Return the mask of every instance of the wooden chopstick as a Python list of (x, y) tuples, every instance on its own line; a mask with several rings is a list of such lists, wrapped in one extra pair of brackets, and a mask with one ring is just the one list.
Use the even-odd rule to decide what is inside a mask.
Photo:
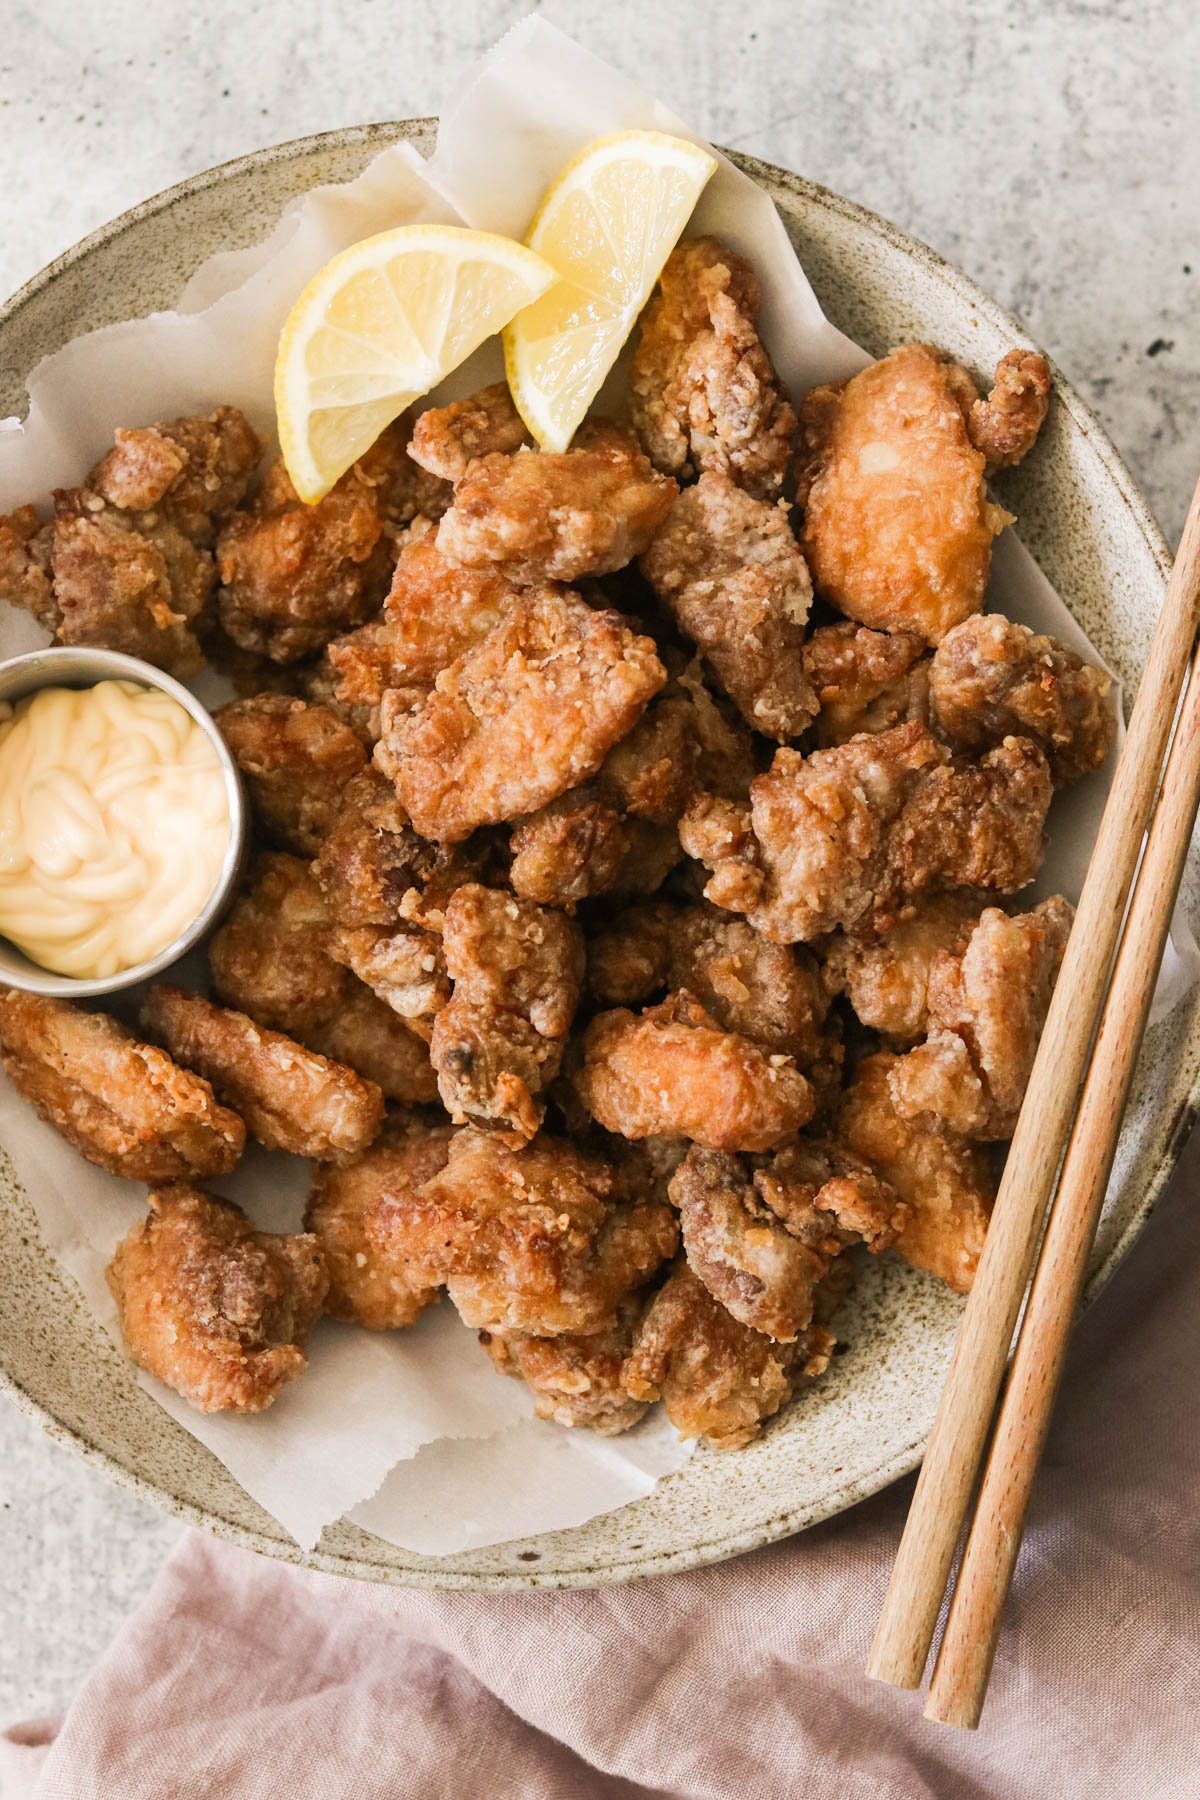
[(1180, 694), (1200, 621), (1200, 483), (1188, 515), (1103, 817), (992, 1216), (867, 1664), (871, 1677), (900, 1686), (919, 1686), (971, 1495), (1048, 1204), (1069, 1132)]
[(1200, 799), (1200, 655), (1195, 659), (1167, 764), (1068, 1151), (1058, 1185), (981, 1485), (926, 1705), (926, 1717), (971, 1729), (978, 1725), (1036, 1471), (1039, 1464), (1094, 1239)]

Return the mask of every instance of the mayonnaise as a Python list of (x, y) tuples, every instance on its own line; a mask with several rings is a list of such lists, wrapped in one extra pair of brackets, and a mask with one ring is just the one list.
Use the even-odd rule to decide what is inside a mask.
[(198, 916), (218, 882), (232, 829), (222, 767), (213, 743), (185, 708), (167, 694), (126, 681), (107, 680), (87, 689), (48, 688), (12, 704), (0, 702), (0, 932), (47, 970), (81, 978), (106, 977), (145, 962), (172, 943)]

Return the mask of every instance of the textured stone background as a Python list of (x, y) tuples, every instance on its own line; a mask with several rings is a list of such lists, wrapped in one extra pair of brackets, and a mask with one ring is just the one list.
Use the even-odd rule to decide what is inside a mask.
[[(1192, 0), (747, 0), (560, 0), (543, 11), (634, 74), (651, 71), (663, 96), (716, 140), (783, 163), (879, 210), (959, 264), (1020, 317), (1091, 402), (1134, 469), (1170, 538), (1178, 534), (1197, 467), (1200, 347), (1195, 318), (1200, 288), (1200, 13)], [(8, 292), (98, 223), (191, 173), (257, 147), (333, 126), (436, 111), (475, 56), (529, 10), (526, 0), (209, 0), (107, 0), (102, 8), (70, 0), (0, 1), (0, 292)], [(0, 1722), (60, 1707), (150, 1581), (179, 1527), (106, 1482), (0, 1402)]]

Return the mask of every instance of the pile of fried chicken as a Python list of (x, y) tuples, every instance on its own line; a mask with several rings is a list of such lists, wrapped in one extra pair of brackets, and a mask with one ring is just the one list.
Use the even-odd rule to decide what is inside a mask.
[[(161, 984), (147, 994), (138, 1024), (10, 990), (0, 1001), (2, 1063), (19, 1090), (93, 1163), (150, 1185), (149, 1213), (118, 1248), (109, 1273), (131, 1355), (200, 1409), (261, 1410), (306, 1366), (305, 1335), (322, 1312), (376, 1331), (406, 1328), (445, 1291), (496, 1367), (528, 1383), (541, 1416), (615, 1434), (661, 1398), (677, 1431), (720, 1447), (743, 1445), (832, 1355), (831, 1317), (854, 1283), (858, 1248), (898, 1254), (961, 1291), (971, 1284), (994, 1196), (996, 1149), (1012, 1134), (1072, 916), (1066, 900), (1008, 904), (1038, 873), (1052, 792), (1103, 764), (1115, 730), (1107, 676), (1056, 641), (982, 609), (993, 537), (1010, 517), (987, 497), (985, 475), (1024, 456), (1045, 417), (1051, 383), (1042, 357), (1011, 351), (983, 399), (965, 369), (934, 349), (910, 344), (792, 409), (757, 332), (758, 284), (741, 257), (707, 238), (678, 246), (646, 311), (633, 357), (629, 424), (589, 421), (565, 454), (534, 450), (503, 385), (394, 425), (317, 506), (302, 506), (278, 461), (250, 493), (261, 445), (236, 409), (123, 432), (83, 486), (0, 522), (0, 592), (68, 642), (121, 648), (184, 677), (214, 663), (240, 694), (217, 716), (253, 799), (258, 854), (209, 948), (212, 997)], [(315, 1165), (304, 1231), (273, 1236), (199, 1184), (233, 1170), (248, 1136)]]

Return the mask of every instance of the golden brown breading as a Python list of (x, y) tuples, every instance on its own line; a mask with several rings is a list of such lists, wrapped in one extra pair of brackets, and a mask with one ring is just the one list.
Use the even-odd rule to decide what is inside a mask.
[(770, 1050), (792, 1055), (803, 1068), (817, 1060), (824, 1050), (823, 1026), (830, 1002), (817, 963), (805, 950), (767, 942), (743, 921), (708, 905), (678, 906), (663, 901), (631, 907), (588, 937), (588, 986), (601, 1005), (627, 1007), (665, 989), (688, 989), (724, 1029), (748, 1037)]
[(987, 1157), (979, 1147), (958, 1136), (927, 1131), (897, 1114), (890, 1094), (890, 1076), (900, 1059), (886, 1052), (863, 1059), (843, 1100), (838, 1134), (850, 1150), (868, 1162), (909, 1207), (896, 1246), (908, 1262), (941, 1278), (958, 1291), (969, 1290), (984, 1240), (995, 1192)]
[(290, 1037), (258, 1027), (246, 1014), (214, 1005), (199, 996), (165, 984), (151, 988), (142, 1007), (142, 1024), (151, 1037), (163, 1042), (180, 1062), (201, 1074), (236, 1107), (251, 1133), (265, 1146), (320, 1160), (343, 1160), (366, 1148), (377, 1134), (383, 1117), (383, 1099), (378, 1087), (345, 1066), (307, 1050)]
[(985, 457), (989, 469), (1012, 466), (1022, 460), (1036, 440), (1048, 410), (1051, 382), (1049, 367), (1041, 354), (1014, 349), (1003, 356), (996, 366), (993, 385), (986, 399), (977, 398), (971, 382), (967, 426), (971, 442)]
[(583, 933), (561, 913), (472, 882), (457, 889), (446, 907), (443, 934), (444, 964), (454, 984), (453, 996), (434, 1019), (430, 1049), (443, 1104), (456, 1122), (485, 1124), (498, 1129), (504, 1140), (519, 1144), (536, 1135), (544, 1113), (543, 1093), (559, 1071), (581, 987), (584, 964)]
[(211, 550), (219, 527), (243, 500), (263, 446), (242, 412), (237, 407), (221, 406), (207, 416), (184, 417), (138, 429), (116, 431), (114, 445), (88, 477), (87, 485), (114, 507), (138, 514), (153, 509), (199, 548)]
[(373, 927), (336, 927), (330, 938), (329, 953), (348, 968), (380, 1001), (412, 1030), (428, 1042), (435, 1017), (452, 993), (439, 933), (417, 925), (401, 925), (392, 929)]
[(684, 1137), (712, 1149), (765, 1150), (807, 1122), (814, 1110), (813, 1089), (788, 1056), (768, 1053), (749, 1039), (723, 1030), (692, 996), (680, 992), (638, 1016), (621, 1008), (600, 1015), (589, 1024), (582, 1043), (582, 1063), (573, 1076), (576, 1091), (593, 1117), (608, 1130), (635, 1140), (654, 1135)]
[(804, 632), (813, 593), (808, 570), (783, 507), (748, 495), (724, 474), (709, 472), (681, 494), (640, 562), (647, 579), (684, 632), (698, 645), (714, 675), (752, 728), (781, 742), (800, 736), (816, 714), (818, 704), (804, 667)]
[(992, 746), (1013, 734), (1035, 741), (1047, 757), (1056, 786), (1066, 784), (1100, 767), (1106, 759), (1116, 734), (1116, 713), (1107, 702), (1113, 681), (1102, 669), (1086, 663), (1062, 643), (995, 614), (971, 617), (948, 634), (932, 659), (930, 689), (934, 721), (949, 740), (972, 750)]
[(253, 866), (246, 885), (209, 944), (209, 958), (216, 995), (222, 1003), (249, 1015), (257, 1024), (304, 1040), (338, 1010), (349, 994), (352, 978), (330, 955), (331, 922), (324, 900), (308, 865), (290, 854), (264, 853)]
[(529, 433), (514, 404), (506, 382), (498, 382), (465, 399), (441, 407), (426, 409), (414, 423), (408, 454), (427, 471), (453, 484), (461, 480), (471, 462), (484, 455), (513, 453), (530, 442)]
[(54, 529), (53, 523), (43, 524), (34, 505), (25, 505), (6, 516), (0, 515), (0, 599), (30, 614), (48, 630), (55, 631), (61, 621), (61, 614), (54, 596), (51, 563)]
[(982, 905), (981, 897), (968, 893), (929, 894), (907, 909), (880, 935), (838, 933), (826, 947), (821, 971), (829, 994), (845, 993), (860, 1023), (898, 1042), (911, 1042), (923, 1035), (928, 1023), (927, 996), (930, 966), (936, 951), (952, 949), (962, 935), (976, 924)]
[(239, 1160), (247, 1136), (241, 1118), (216, 1101), (209, 1083), (176, 1064), (160, 1050), (137, 1040), (105, 1012), (87, 1012), (72, 1003), (9, 989), (0, 991), (0, 1063), (20, 1095), (89, 1161), (111, 1173), (150, 1182), (229, 1173)]
[[(634, 848), (633, 821), (626, 821), (620, 809), (603, 798), (595, 782), (588, 782), (567, 792), (518, 822), (512, 831), (510, 877), (514, 891), (526, 899), (572, 911), (579, 901), (618, 889)], [(682, 856), (675, 834), (674, 860)], [(673, 863), (667, 862), (660, 879), (664, 879)]]
[(411, 1193), (444, 1168), (453, 1132), (448, 1125), (418, 1120), (388, 1122), (371, 1147), (340, 1167), (321, 1166), (314, 1170), (311, 1198), (305, 1216), (305, 1229), (313, 1233), (324, 1255), (329, 1274), (329, 1290), (324, 1310), (333, 1317), (379, 1331), (409, 1327), (438, 1296), (437, 1280), (423, 1280), (421, 1272), (387, 1254), (365, 1225), (368, 1214), (382, 1193)]
[(713, 904), (745, 915), (761, 934), (778, 942), (806, 941), (837, 928), (885, 930), (913, 898), (932, 887), (981, 887), (1012, 893), (1034, 878), (1045, 851), (1043, 824), (1052, 794), (1048, 767), (1040, 751), (1025, 739), (1009, 739), (978, 761), (952, 757), (923, 725), (915, 722), (804, 757), (786, 747), (777, 751), (770, 770), (752, 783), (747, 806), (701, 796), (689, 806), (679, 827), (683, 848), (714, 871), (704, 891)]
[(529, 813), (596, 772), (614, 743), (630, 731), (667, 676), (650, 639), (633, 634), (614, 613), (592, 611), (577, 596), (547, 589), (521, 599), (487, 635), (440, 675), (431, 697), (415, 712), (393, 712), (385, 695), (382, 736), (375, 760), (394, 781), (400, 798), (421, 835), (453, 844), (481, 825), (497, 823)]
[(600, 1331), (610, 1323), (623, 1296), (646, 1281), (674, 1250), (678, 1233), (671, 1208), (660, 1200), (630, 1197), (621, 1172), (603, 1159), (543, 1134), (518, 1151), (506, 1149), (495, 1134), (468, 1128), (455, 1133), (446, 1167), (415, 1192), (384, 1191), (368, 1214), (367, 1229), (385, 1251), (445, 1282), (453, 1302), (469, 1325), (492, 1332), (525, 1332), (540, 1336)]
[(446, 850), (418, 836), (386, 775), (370, 766), (348, 784), (314, 866), (314, 874), (334, 920), (343, 927), (398, 927), (408, 919), (421, 924), (428, 918), (440, 926), (440, 910), (452, 891), (476, 873), (478, 860), (468, 851)]
[[(406, 547), (399, 557), (384, 608), (384, 618), (389, 628), (388, 651), (393, 678), (385, 682), (388, 687), (431, 687), (438, 675), (497, 624), (518, 596), (518, 591), (499, 568), (466, 569), (451, 561), (434, 538)], [(375, 699), (364, 684), (355, 688), (353, 697), (360, 700)], [(332, 661), (338, 661), (336, 644), (328, 652)]]
[(790, 455), (797, 421), (755, 327), (762, 299), (757, 279), (746, 261), (710, 237), (681, 242), (668, 259), (655, 294), (645, 312), (630, 371), (632, 416), (635, 430), (652, 462), (666, 473), (684, 478), (711, 470), (727, 475), (750, 494), (769, 499), (779, 495)]
[(214, 718), (248, 785), (257, 820), (275, 842), (299, 855), (315, 856), (330, 829), (346, 786), (366, 765), (366, 756), (358, 736), (328, 708), (284, 695), (267, 693), (229, 703)]
[(437, 1100), (437, 1083), (427, 1044), (417, 1027), (407, 1023), (360, 981), (352, 980), (349, 992), (334, 1013), (308, 1035), (307, 1046), (336, 1063), (343, 1063), (380, 1089), (385, 1099), (406, 1104), (428, 1103)]
[(580, 446), (561, 453), (521, 451), (514, 455), (492, 454), (473, 462), (455, 489), (454, 503), (439, 525), (438, 545), (443, 554), (469, 568), (500, 564), (505, 574), (520, 585), (575, 581), (582, 576), (599, 576), (622, 568), (645, 550), (677, 493), (676, 483), (656, 473), (631, 436), (618, 427), (598, 422), (587, 427)]
[(1012, 1137), (1074, 915), (1072, 906), (1057, 895), (1028, 912), (1010, 917), (995, 907), (984, 910), (974, 929), (950, 950), (938, 949), (931, 959), (928, 982), (928, 1037), (893, 1067), (889, 1080), (893, 1101), (900, 1115), (932, 1130), (947, 1129), (974, 1139), (996, 1141)]
[(835, 1340), (825, 1326), (813, 1325), (795, 1343), (781, 1344), (739, 1322), (723, 1307), (685, 1264), (680, 1264), (654, 1299), (644, 1319), (623, 1374), (623, 1384), (632, 1397), (646, 1401), (662, 1398), (670, 1421), (682, 1438), (703, 1437), (715, 1450), (739, 1448), (758, 1435), (764, 1422), (778, 1412), (801, 1381), (815, 1379), (827, 1368)]
[(541, 1338), (518, 1332), (479, 1332), (480, 1342), (500, 1372), (525, 1381), (532, 1393), (536, 1415), (567, 1427), (587, 1427), (604, 1436), (617, 1435), (635, 1425), (647, 1410), (646, 1403), (633, 1400), (622, 1387), (622, 1374), (645, 1306), (642, 1296), (631, 1293), (619, 1303), (615, 1320), (598, 1332)]
[(671, 1180), (670, 1195), (680, 1212), (683, 1243), (690, 1268), (736, 1319), (778, 1341), (795, 1341), (813, 1322), (816, 1292), (834, 1258), (852, 1243), (866, 1242), (875, 1253), (893, 1244), (907, 1212), (897, 1195), (860, 1161), (832, 1144), (796, 1139), (771, 1156), (743, 1158), (693, 1147)]
[(259, 1412), (270, 1406), (287, 1383), (306, 1369), (305, 1338), (319, 1314), (329, 1284), (325, 1262), (315, 1236), (257, 1233), (239, 1207), (181, 1182), (149, 1194), (150, 1215), (133, 1228), (117, 1248), (106, 1275), (118, 1307), (126, 1346), (134, 1360), (202, 1412)]
[(928, 724), (930, 663), (923, 640), (911, 633), (888, 634), (867, 629), (848, 621), (816, 629), (804, 649), (805, 672), (820, 705), (815, 725), (818, 747), (829, 748), (862, 733), (877, 733), (914, 720)]
[(963, 409), (960, 371), (927, 346), (911, 345), (897, 349), (841, 386), (813, 389), (801, 407), (802, 450), (798, 472), (799, 497), (805, 509), (801, 540), (817, 592), (851, 618), (878, 630), (913, 633), (936, 645), (954, 625), (981, 609), (994, 535), (1010, 517), (987, 500), (984, 487), (985, 457), (971, 442)]
[(270, 467), (251, 506), (228, 519), (218, 542), (218, 564), (223, 588), (219, 598), (221, 624), (236, 644), (281, 663), (290, 663), (320, 651), (332, 638), (365, 621), (379, 606), (385, 594), (394, 556), (390, 534), (413, 517), (413, 487), (421, 473), (406, 455), (403, 427), (394, 425), (313, 507), (301, 504), (281, 462)]

